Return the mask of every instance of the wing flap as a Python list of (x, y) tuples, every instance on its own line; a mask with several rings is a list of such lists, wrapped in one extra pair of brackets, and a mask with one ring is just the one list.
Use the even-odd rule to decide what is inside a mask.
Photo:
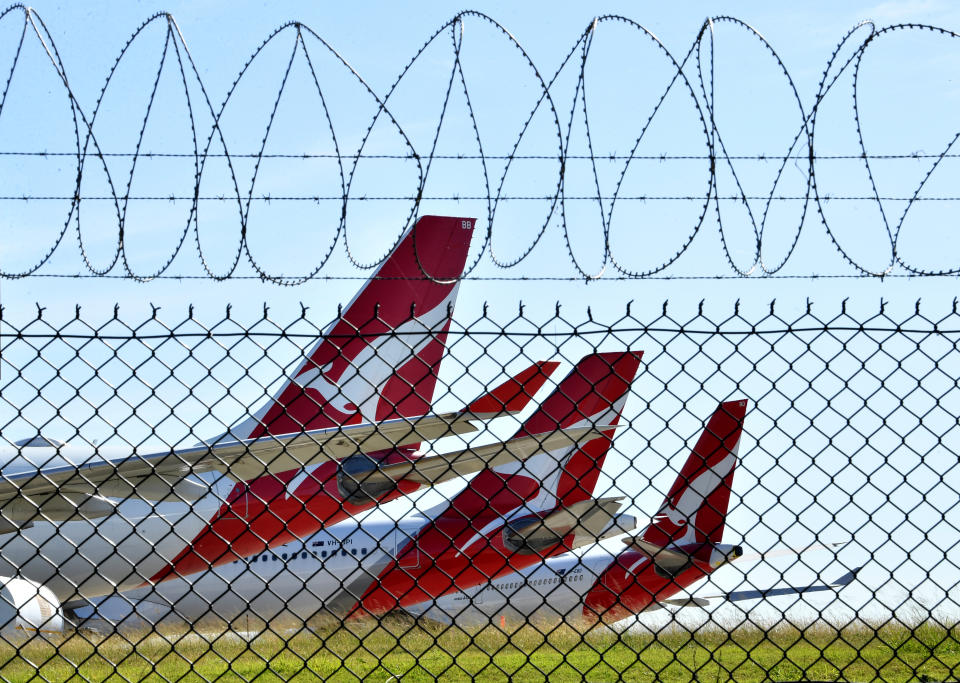
[(378, 472), (394, 481), (402, 479), (426, 485), (434, 485), (457, 477), (476, 472), (486, 467), (494, 467), (514, 461), (523, 461), (540, 452), (548, 452), (602, 436), (603, 432), (598, 428), (586, 427), (527, 436), (487, 445), (470, 448), (450, 453), (424, 457), (415, 461), (383, 466)]

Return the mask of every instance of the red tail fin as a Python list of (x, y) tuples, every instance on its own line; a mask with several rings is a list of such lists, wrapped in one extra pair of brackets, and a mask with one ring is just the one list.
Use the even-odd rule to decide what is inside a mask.
[(575, 426), (611, 425), (604, 435), (579, 446), (565, 447), (553, 452), (540, 452), (521, 462), (513, 462), (480, 472), (452, 502), (448, 509), (454, 516), (473, 515), (492, 509), (500, 513), (512, 510), (525, 502), (530, 509), (545, 510), (560, 505), (568, 506), (592, 497), (616, 425), (625, 404), (628, 390), (638, 368), (642, 352), (594, 353), (582, 359), (522, 427), (514, 438), (550, 432)]
[(642, 536), (643, 540), (663, 547), (672, 543), (678, 545), (707, 542), (721, 543), (747, 403), (746, 399), (722, 403), (711, 418), (667, 496), (659, 512)]
[(517, 375), (511, 378), (472, 402), (466, 409), (470, 413), (482, 418), (494, 417), (505, 412), (520, 412), (546, 382), (560, 364), (552, 361), (538, 361)]
[(405, 234), (383, 264), (310, 351), (271, 402), (231, 432), (237, 438), (254, 438), (269, 434), (283, 434), (361, 422), (423, 415), (430, 410), (436, 383), (438, 367), (443, 354), (451, 314), (473, 232), (474, 219), (424, 216)]

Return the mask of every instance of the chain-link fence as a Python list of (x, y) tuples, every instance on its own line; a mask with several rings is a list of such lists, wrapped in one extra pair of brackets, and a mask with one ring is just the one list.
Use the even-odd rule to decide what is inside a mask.
[[(533, 310), (468, 319), (421, 316), (383, 327), (383, 311), (358, 322), (351, 307), (329, 326), (309, 318), (203, 321), (156, 312), (142, 320), (106, 315), (2, 320), (2, 430), (7, 459), (0, 488), (4, 680), (161, 680), (238, 680), (258, 677), (355, 679), (518, 678), (525, 680), (782, 679), (900, 680), (953, 678), (960, 659), (956, 623), (960, 413), (960, 318), (954, 310), (864, 316), (817, 310), (678, 314), (665, 305), (659, 317), (630, 313), (611, 321)], [(332, 343), (346, 363), (317, 366), (319, 355)]]
[[(158, 13), (137, 26), (99, 79), (87, 48), (83, 64), (64, 57), (37, 11), (17, 3), (0, 12), (0, 151), (3, 301), (0, 328), (0, 680), (535, 680), (954, 680), (960, 659), (956, 622), (960, 415), (957, 309), (785, 308), (683, 308), (694, 288), (679, 284), (662, 310), (596, 301), (612, 281), (763, 279), (765, 283), (817, 278), (923, 278), (923, 296), (960, 270), (952, 233), (958, 158), (950, 63), (956, 32), (924, 24), (860, 22), (827, 46), (823, 61), (790, 67), (763, 34), (733, 16), (707, 18), (675, 52), (644, 26), (620, 15), (591, 18), (553, 57), (530, 48), (487, 14), (460, 11), (394, 62), (399, 73), (361, 75), (329, 41), (298, 20), (266, 34), (246, 60), (217, 48), (218, 64), (197, 62), (172, 14)], [(371, 280), (331, 323), (303, 307), (301, 315), (171, 312), (172, 284), (217, 280), (240, 300), (261, 284), (326, 286), (323, 301), (339, 299), (341, 281), (374, 269)], [(140, 317), (119, 304), (106, 314), (85, 303), (69, 317), (45, 309), (82, 278), (86, 302), (106, 283), (148, 281), (165, 306)], [(503, 309), (517, 281), (532, 302), (555, 296), (545, 281), (565, 281), (558, 306)], [(453, 311), (459, 289), (480, 287), (491, 306), (472, 316)], [(18, 302), (24, 295), (42, 300), (33, 316)], [(196, 310), (210, 307), (206, 282)]]

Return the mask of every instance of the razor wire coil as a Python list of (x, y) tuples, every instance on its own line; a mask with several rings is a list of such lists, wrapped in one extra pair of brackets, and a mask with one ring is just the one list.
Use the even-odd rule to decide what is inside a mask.
[[(827, 274), (876, 277), (893, 275), (942, 276), (960, 273), (954, 264), (935, 266), (904, 255), (902, 232), (913, 207), (959, 201), (953, 194), (926, 190), (949, 177), (955, 136), (938, 151), (887, 152), (869, 149), (863, 130), (862, 64), (892, 35), (918, 35), (953, 40), (955, 32), (910, 23), (879, 27), (868, 22), (856, 25), (840, 40), (827, 62), (814, 99), (805, 103), (787, 65), (759, 32), (735, 17), (717, 17), (705, 21), (686, 54), (678, 60), (647, 28), (621, 16), (603, 16), (590, 23), (551, 75), (533, 61), (522, 45), (498, 22), (476, 11), (457, 14), (424, 42), (381, 96), (325, 39), (301, 22), (288, 22), (270, 34), (246, 61), (219, 105), (215, 105), (173, 16), (161, 12), (149, 18), (134, 32), (115, 60), (90, 114), (82, 107), (52, 37), (36, 11), (15, 4), (0, 14), (0, 27), (23, 22), (0, 102), (0, 135), (4, 125), (4, 109), (22, 105), (16, 86), (50, 68), (62, 87), (76, 151), (0, 149), (0, 159), (76, 159), (76, 181), (72, 192), (32, 191), (1, 196), (2, 203), (62, 203), (66, 218), (42, 256), (27, 267), (1, 269), (6, 279), (41, 273), (55, 254), (76, 248), (83, 268), (56, 275), (119, 275), (135, 280), (194, 275), (178, 257), (192, 242), (200, 272), (213, 279), (252, 276), (288, 286), (319, 277), (340, 244), (352, 266), (364, 271), (383, 259), (359, 255), (351, 245), (358, 206), (382, 202), (400, 205), (390, 220), (403, 231), (430, 202), (471, 202), (483, 208), (486, 236), (465, 275), (469, 278), (483, 262), (512, 275), (548, 236), (561, 235), (573, 280), (690, 276), (675, 264), (690, 248), (708, 223), (715, 223), (727, 270), (736, 276), (775, 276), (795, 262), (800, 236), (815, 229), (807, 215), (812, 203), (821, 226), (848, 270)], [(730, 147), (722, 132), (716, 63), (721, 28), (738, 46), (755, 44), (770, 59), (796, 109), (798, 126), (786, 149), (747, 155)], [(622, 48), (649, 44), (668, 71), (663, 90), (652, 89), (654, 103), (636, 119), (642, 123), (635, 136), (627, 131), (630, 151), (595, 148), (591, 120), (615, 103), (589, 99), (591, 53), (608, 34), (621, 41)], [(316, 261), (295, 276), (269, 271), (250, 245), (251, 212), (255, 204), (285, 202), (341, 203)], [(491, 30), (506, 55), (515, 55), (519, 68), (505, 75), (532, 84), (530, 108), (521, 107), (514, 144), (482, 127), (476, 111), (487, 94), (471, 80), (463, 30), (469, 21)], [(148, 98), (132, 150), (104, 148), (96, 120), (111, 104), (111, 85), (135, 48), (148, 42), (158, 29), (164, 37), (155, 72), (148, 67)], [(266, 52), (290, 37), (293, 43), (280, 71), (258, 150), (237, 148), (222, 123), (237, 92), (252, 76)], [(333, 152), (278, 152), (268, 146), (280, 133), (276, 121), (299, 59), (319, 100), (322, 128), (328, 132)], [(693, 216), (658, 262), (631, 265), (624, 257), (623, 225), (643, 229), (640, 214), (619, 220), (630, 204), (661, 201), (688, 204)], [(438, 83), (439, 107), (432, 135), (415, 141), (391, 106), (429, 52), (441, 49), (448, 37), (451, 71)], [(127, 224), (128, 212), (140, 202), (183, 202), (186, 214), (183, 227), (173, 229), (168, 255), (149, 271), (128, 262), (137, 224)], [(335, 161), (333, 192), (256, 192), (269, 160)], [(689, 98), (690, 114), (705, 149), (703, 153), (648, 153), (649, 137), (674, 92)], [(702, 193), (635, 192), (633, 178), (639, 163), (703, 162)], [(155, 110), (175, 95), (158, 84), (169, 75), (183, 103), (192, 150), (150, 149), (145, 141)], [(850, 80), (855, 153), (821, 149), (817, 131), (822, 108), (837, 101), (836, 87)], [(849, 233), (858, 229), (829, 214), (833, 202), (857, 203), (859, 211), (872, 210), (889, 246), (883, 256), (856, 253)], [(237, 207), (227, 257), (219, 269), (213, 268), (205, 242), (201, 202)], [(374, 111), (370, 118), (344, 124), (331, 109), (332, 73), (319, 68), (320, 59), (331, 59)], [(112, 252), (92, 261), (81, 217), (85, 203), (112, 203), (117, 237)], [(138, 161), (182, 159), (193, 168), (180, 184), (193, 192), (151, 193), (138, 174)], [(480, 187), (457, 194), (430, 191), (435, 162), (479, 163)], [(816, 176), (820, 163), (858, 162), (867, 180), (866, 192), (829, 191)], [(883, 191), (877, 184), (875, 162), (931, 162), (919, 182), (898, 192)], [(410, 192), (370, 192), (365, 188), (376, 160), (410, 162), (398, 176)], [(497, 217), (520, 201), (539, 206), (526, 212), (532, 236), (506, 256), (497, 245), (511, 233), (517, 219)], [(588, 267), (576, 246), (590, 215), (604, 242), (596, 264)], [(778, 167), (767, 192), (749, 190), (747, 161)], [(544, 162), (537, 179), (546, 192), (516, 192), (525, 162)], [(225, 163), (227, 192), (205, 193), (211, 162)], [(455, 154), (443, 149), (442, 130), (461, 123), (466, 128)], [(384, 129), (406, 150), (400, 154), (375, 149)], [(50, 65), (27, 60), (24, 50), (36, 41)], [(806, 190), (782, 192), (787, 168), (804, 176), (790, 180)], [(784, 218), (773, 207), (797, 203), (796, 216)], [(576, 163), (586, 163), (587, 175), (574, 181), (569, 171)], [(102, 180), (103, 193), (86, 191), (92, 173)], [(610, 179), (599, 168), (603, 163), (620, 166)], [(767, 245), (781, 242), (778, 256), (765, 256)], [(128, 160), (129, 169), (112, 169), (109, 160)], [(342, 142), (355, 134), (359, 141), (354, 149)], [(595, 204), (593, 212), (567, 204)], [(239, 176), (244, 159), (254, 163)], [(733, 249), (729, 240), (747, 240)]]

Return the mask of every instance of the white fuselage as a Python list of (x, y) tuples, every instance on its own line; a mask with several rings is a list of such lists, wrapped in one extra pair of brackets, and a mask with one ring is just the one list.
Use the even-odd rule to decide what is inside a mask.
[[(153, 503), (134, 497), (110, 500), (116, 504), (115, 513), (89, 520), (77, 515), (69, 521), (44, 521), (40, 513), (29, 526), (0, 535), (0, 576), (26, 578), (50, 588), (62, 603), (80, 596), (92, 598), (140, 586), (166, 566), (205, 528), (228, 495), (235, 482), (222, 474), (215, 472), (190, 476), (210, 489), (209, 493), (190, 503), (181, 500)], [(33, 451), (31, 460), (23, 460), (23, 467), (57, 464), (40, 452), (53, 449), (23, 449)], [(76, 449), (63, 449), (70, 454), (70, 462), (82, 462), (91, 456)], [(21, 462), (8, 459), (4, 468), (18, 468)], [(106, 457), (102, 450), (97, 457)]]
[[(97, 608), (98, 616), (111, 622), (122, 622), (134, 613), (151, 624), (172, 617), (192, 623), (212, 615), (228, 622), (247, 614), (266, 621), (287, 615), (302, 621), (325, 612), (325, 604), (354, 580), (376, 576), (427, 520), (418, 516), (401, 520), (364, 523), (343, 522), (303, 540), (190, 577), (173, 579), (100, 602)], [(523, 617), (545, 611), (553, 615), (582, 614), (583, 598), (615, 556), (599, 546), (580, 556), (568, 554), (550, 559), (534, 567), (461, 592), (445, 595), (434, 601), (411, 607), (409, 611), (445, 621), (484, 623), (505, 612)]]
[(120, 622), (134, 614), (150, 622), (156, 622), (170, 617), (179, 618), (192, 623), (209, 616), (229, 622), (246, 613), (267, 621), (286, 615), (305, 620), (324, 612), (325, 602), (340, 592), (354, 580), (365, 582), (380, 572), (427, 522), (426, 518), (415, 515), (399, 521), (388, 520), (359, 523), (346, 521), (319, 532), (305, 540), (293, 542), (189, 577), (175, 578), (109, 598), (97, 604), (97, 616), (112, 622)]
[(581, 555), (570, 553), (548, 559), (528, 569), (505, 576), (485, 584), (461, 592), (444, 595), (435, 600), (412, 606), (407, 610), (412, 614), (462, 626), (480, 626), (488, 624), (499, 624), (501, 617), (515, 624), (535, 618), (574, 620), (582, 616), (585, 598), (599, 578), (615, 559), (615, 555), (599, 546)]

